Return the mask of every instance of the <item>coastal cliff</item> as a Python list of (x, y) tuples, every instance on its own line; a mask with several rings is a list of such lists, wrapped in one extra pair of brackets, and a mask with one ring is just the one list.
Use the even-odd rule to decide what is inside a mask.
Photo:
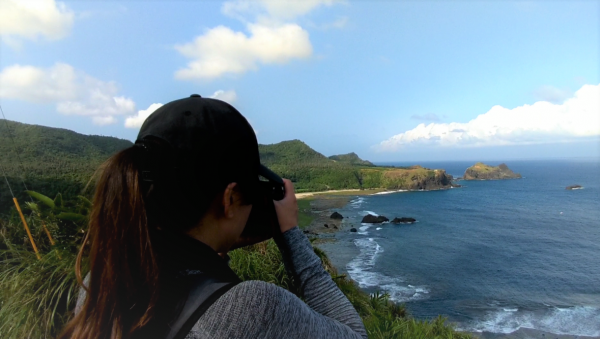
[(432, 190), (447, 189), (458, 185), (454, 185), (452, 175), (448, 174), (442, 169), (429, 169), (418, 165), (405, 168), (386, 168), (382, 170), (378, 169), (363, 169), (361, 172), (362, 186), (365, 188), (384, 188), (390, 190)]
[(481, 162), (477, 162), (474, 166), (469, 167), (465, 172), (463, 179), (466, 180), (491, 180), (512, 179), (516, 179), (521, 178), (521, 175), (510, 170), (507, 165), (503, 163), (498, 166), (492, 166), (485, 164)]

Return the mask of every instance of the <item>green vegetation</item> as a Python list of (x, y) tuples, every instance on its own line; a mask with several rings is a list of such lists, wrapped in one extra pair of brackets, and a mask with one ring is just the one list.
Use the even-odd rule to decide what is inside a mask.
[(376, 165), (368, 161), (364, 160), (361, 159), (356, 153), (352, 152), (352, 153), (330, 156), (329, 159), (340, 162), (349, 164), (351, 165), (368, 166), (372, 167)]
[(505, 163), (495, 166), (491, 166), (481, 162), (479, 162), (474, 165), (466, 169), (466, 170), (463, 176), (463, 180), (487, 180), (508, 179), (512, 179), (521, 178), (521, 175), (510, 170)]
[(492, 171), (496, 168), (493, 166), (491, 166), (481, 162), (479, 162), (470, 168), (477, 170), (477, 171), (488, 172)]
[[(36, 258), (21, 221), (12, 204), (11, 197), (7, 189), (0, 190), (0, 338), (54, 338), (71, 315), (79, 288), (73, 270), (77, 250), (82, 241), (91, 204), (89, 198), (93, 188), (92, 175), (106, 159), (114, 153), (132, 145), (130, 141), (110, 137), (82, 135), (68, 130), (9, 122), (9, 132), (4, 124), (0, 124), (0, 161), (19, 200), (35, 242), (41, 254), (41, 261)], [(444, 173), (419, 167), (403, 168), (374, 167), (351, 154), (330, 159), (312, 149), (302, 142), (295, 140), (272, 145), (259, 145), (261, 161), (283, 176), (292, 179), (298, 192), (337, 189), (387, 189), (412, 188), (427, 181), (444, 179)], [(315, 248), (325, 267), (363, 318), (371, 338), (467, 338), (468, 336), (454, 332), (441, 318), (430, 321), (417, 321), (408, 316), (404, 308), (389, 301), (388, 295), (375, 294), (371, 296), (363, 292), (347, 277), (338, 275), (323, 252)], [(231, 252), (231, 266), (242, 279), (257, 279), (271, 282), (295, 292), (292, 284), (284, 269), (280, 254), (273, 240)], [(312, 222), (310, 199), (301, 199), (299, 203), (299, 226), (304, 227)], [(57, 242), (53, 246), (46, 233), (46, 228)], [(26, 191), (22, 184), (22, 178), (31, 191)]]
[(304, 228), (308, 226), (312, 222), (314, 218), (310, 212), (311, 210), (311, 204), (310, 204), (313, 199), (308, 198), (306, 199), (300, 199), (296, 202), (298, 202), (299, 215), (298, 213), (298, 226), (303, 229)]
[[(41, 255), (41, 261), (36, 257), (20, 218), (14, 214), (0, 220), (0, 338), (52, 338), (58, 333), (70, 316), (75, 303), (78, 290), (74, 269), (77, 251), (84, 235), (90, 204), (88, 200), (82, 197), (70, 202), (64, 202), (60, 193), (53, 199), (35, 192), (29, 192), (39, 203), (23, 203), (23, 210), (28, 225)], [(44, 227), (52, 234), (55, 245), (51, 244)]]
[[(0, 319), (0, 336), (7, 339), (36, 338), (54, 338), (72, 314), (79, 288), (76, 281), (73, 269), (76, 257), (76, 244), (80, 243), (90, 206), (80, 200), (62, 204), (60, 198), (55, 199), (32, 193), (41, 204), (27, 203), (27, 220), (43, 258), (38, 261), (28, 241), (24, 240), (24, 231), (19, 219), (13, 218), (0, 222)], [(456, 332), (440, 317), (429, 321), (412, 319), (403, 306), (391, 302), (388, 295), (377, 293), (370, 295), (360, 290), (356, 284), (344, 275), (339, 275), (322, 250), (314, 248), (316, 254), (321, 258), (323, 265), (363, 319), (370, 338), (471, 338), (466, 334)], [(298, 294), (291, 279), (287, 274), (279, 251), (273, 240), (230, 252), (230, 267), (244, 280), (261, 280), (273, 283)], [(300, 219), (311, 220), (310, 199), (299, 200)], [(42, 219), (53, 234), (62, 234), (54, 247), (50, 244), (43, 230)], [(64, 220), (56, 217), (62, 213), (83, 216), (83, 219)], [(79, 206), (69, 211), (64, 205)]]
[[(79, 195), (92, 192), (93, 185), (89, 185), (87, 190), (84, 190), (90, 181), (93, 174), (108, 157), (118, 151), (133, 144), (129, 141), (111, 137), (78, 134), (69, 130), (20, 123), (7, 121), (9, 131), (4, 122), (0, 123), (0, 163), (6, 172), (11, 186), (16, 196), (21, 203), (30, 200), (25, 191), (22, 181), (23, 178), (28, 188), (49, 196), (55, 196), (60, 192), (67, 201), (73, 201)], [(3, 182), (0, 187), (0, 214), (8, 211), (13, 206), (11, 194)]]
[[(0, 124), (0, 162), (6, 171), (10, 183), (16, 196), (22, 203), (29, 199), (25, 192), (21, 179), (25, 181), (29, 189), (37, 191), (51, 197), (61, 192), (66, 201), (74, 201), (77, 196), (81, 195), (89, 198), (94, 186), (92, 179), (95, 172), (106, 159), (116, 152), (132, 145), (130, 141), (111, 137), (82, 135), (68, 130), (19, 123), (8, 121), (9, 131), (4, 124)], [(438, 182), (432, 184), (430, 178), (436, 178), (436, 171), (417, 167), (404, 168), (376, 167), (371, 163), (363, 160), (353, 153), (328, 158), (317, 152), (301, 141), (293, 140), (270, 145), (259, 145), (261, 161), (283, 177), (291, 179), (295, 183), (296, 192), (319, 191), (342, 189), (411, 189), (432, 188), (445, 185)], [(7, 189), (0, 189), (0, 214), (8, 212), (12, 207), (11, 195)]]
[(333, 160), (315, 151), (300, 140), (292, 140), (270, 145), (259, 145), (261, 162), (283, 176), (293, 181), (297, 192), (320, 191), (339, 189), (373, 189), (377, 188), (392, 189), (433, 189), (450, 185), (451, 177), (446, 175), (443, 170), (432, 170), (418, 166), (398, 168), (384, 167), (374, 167), (369, 161), (367, 166), (355, 153), (335, 157), (343, 160)]

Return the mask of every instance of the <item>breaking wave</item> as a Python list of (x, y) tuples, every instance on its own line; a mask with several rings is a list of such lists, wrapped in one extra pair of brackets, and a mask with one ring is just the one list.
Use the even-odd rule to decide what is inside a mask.
[[(397, 277), (393, 277), (380, 273), (374, 271), (376, 260), (380, 253), (384, 252), (383, 248), (376, 242), (374, 238), (362, 238), (354, 240), (354, 244), (359, 248), (360, 254), (347, 264), (346, 268), (351, 278), (358, 283), (361, 288), (371, 288), (380, 290), (388, 293), (391, 300), (402, 302), (423, 299), (427, 298), (429, 291), (423, 286), (415, 286), (404, 284), (404, 279)], [(370, 226), (364, 226), (360, 228), (366, 230)]]
[(538, 330), (553, 333), (559, 335), (587, 336), (594, 337), (600, 336), (600, 308), (588, 306), (576, 306), (566, 308), (550, 307), (544, 310), (536, 311), (521, 310), (517, 308), (504, 308), (500, 310), (490, 312), (482, 319), (476, 320), (460, 329), (465, 331), (503, 333), (506, 334), (514, 332), (522, 328)]

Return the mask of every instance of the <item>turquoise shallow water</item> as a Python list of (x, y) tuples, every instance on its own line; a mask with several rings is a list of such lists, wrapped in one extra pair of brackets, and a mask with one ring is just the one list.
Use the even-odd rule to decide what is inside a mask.
[[(344, 222), (361, 226), (358, 233), (343, 232), (336, 234), (337, 241), (333, 246), (338, 253), (352, 253), (344, 268), (362, 287), (370, 291), (386, 290), (393, 299), (407, 303), (411, 313), (420, 318), (434, 317), (440, 314), (446, 315), (463, 330), (509, 333), (525, 327), (560, 334), (600, 336), (600, 162), (582, 159), (555, 161), (512, 161), (508, 166), (525, 177), (519, 180), (461, 182), (465, 187), (443, 191), (398, 193), (357, 197), (339, 211), (347, 218)], [(418, 223), (411, 225), (360, 225), (360, 219), (368, 212), (384, 215), (389, 218), (405, 216), (417, 218)], [(472, 162), (424, 163), (428, 168), (442, 168), (459, 177)], [(569, 191), (564, 187), (575, 184), (583, 185), (585, 189)]]

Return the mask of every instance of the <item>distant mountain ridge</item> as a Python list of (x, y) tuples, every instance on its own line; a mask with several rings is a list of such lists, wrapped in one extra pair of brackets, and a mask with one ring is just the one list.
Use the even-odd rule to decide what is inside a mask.
[(374, 164), (368, 161), (364, 160), (361, 159), (356, 153), (352, 152), (351, 153), (338, 155), (334, 155), (329, 157), (329, 159), (350, 164), (353, 165), (370, 166), (371, 167), (375, 166)]
[[(10, 183), (20, 201), (28, 201), (21, 180), (22, 176), (30, 189), (52, 197), (60, 192), (67, 201), (80, 194), (90, 195), (93, 190), (92, 176), (99, 166), (113, 154), (132, 145), (132, 141), (111, 137), (80, 134), (69, 130), (7, 121), (16, 147), (16, 154), (4, 123), (0, 123), (0, 161), (6, 172)], [(389, 189), (434, 189), (447, 188), (452, 185), (452, 177), (443, 170), (432, 170), (416, 166), (405, 168), (378, 167), (352, 153), (328, 157), (316, 151), (300, 140), (292, 140), (268, 145), (259, 145), (261, 162), (282, 176), (293, 181), (297, 192), (342, 189), (380, 188)], [(12, 206), (11, 197), (5, 183), (0, 183), (0, 213), (8, 211)], [(18, 161), (19, 157), (23, 163), (24, 171)]]

